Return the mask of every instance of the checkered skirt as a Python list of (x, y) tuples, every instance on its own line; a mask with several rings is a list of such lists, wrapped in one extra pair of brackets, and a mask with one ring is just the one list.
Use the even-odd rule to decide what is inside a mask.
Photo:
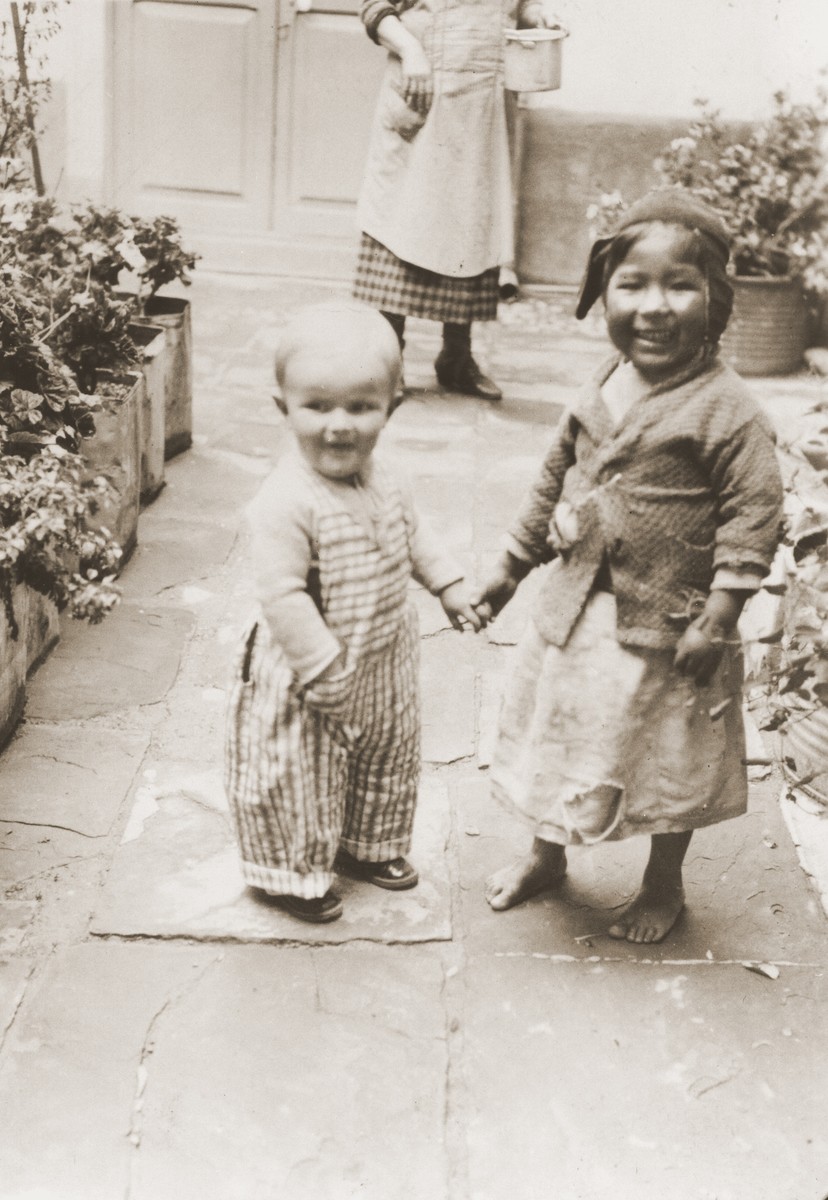
[(466, 324), (476, 321), (496, 320), (497, 314), (499, 269), (495, 267), (471, 277), (450, 277), (435, 273), (402, 260), (368, 234), (362, 233), (353, 288), (354, 298), (382, 311), (443, 322)]

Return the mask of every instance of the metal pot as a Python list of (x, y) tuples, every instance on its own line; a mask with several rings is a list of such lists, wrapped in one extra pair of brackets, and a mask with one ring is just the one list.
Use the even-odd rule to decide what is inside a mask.
[(506, 42), (504, 57), (504, 85), (507, 90), (517, 92), (530, 92), (556, 90), (561, 86), (562, 52), (563, 41), (569, 35), (564, 29), (531, 28), (527, 29), (509, 29), (505, 30)]

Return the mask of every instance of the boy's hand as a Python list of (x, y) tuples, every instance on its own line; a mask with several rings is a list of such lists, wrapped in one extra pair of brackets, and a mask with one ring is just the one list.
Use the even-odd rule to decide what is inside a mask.
[(475, 632), (479, 632), (485, 623), (472, 605), (465, 582), (460, 580), (443, 589), (439, 596), (442, 606), (454, 628), (462, 632), (465, 624), (470, 625)]
[(336, 658), (311, 681), (313, 686), (318, 682), (324, 682), (338, 675), (344, 671), (346, 662), (346, 651), (343, 649)]
[(498, 562), (489, 575), (472, 596), (472, 604), (478, 616), (484, 625), (496, 617), (512, 597), (519, 583), (530, 570), (530, 565), (522, 562), (510, 554), (505, 554)]
[(344, 711), (349, 703), (354, 677), (354, 669), (347, 669), (344, 649), (325, 669), (304, 687), (302, 694), (309, 705), (320, 712), (335, 715)]

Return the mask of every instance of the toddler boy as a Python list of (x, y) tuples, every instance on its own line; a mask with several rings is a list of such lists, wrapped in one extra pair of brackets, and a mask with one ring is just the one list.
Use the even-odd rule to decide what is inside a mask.
[(327, 922), (342, 915), (342, 901), (331, 889), (336, 869), (394, 891), (416, 886), (418, 874), (407, 860), (420, 771), (419, 650), (416, 616), (407, 594), (411, 576), (438, 596), (454, 628), (482, 626), (469, 602), (461, 572), (419, 521), (397, 474), (378, 461), (373, 450), (389, 415), (401, 372), (399, 345), (391, 327), (377, 312), (348, 300), (305, 309), (285, 329), (277, 356), (276, 373), (292, 444), (248, 509), (260, 615), (244, 634), (230, 693), (225, 777), (247, 884), (269, 894), (292, 915), (306, 921)]

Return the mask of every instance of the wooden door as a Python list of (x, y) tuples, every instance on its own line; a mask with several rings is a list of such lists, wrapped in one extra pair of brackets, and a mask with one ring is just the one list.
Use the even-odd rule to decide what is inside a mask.
[(277, 76), (276, 162), (273, 215), (274, 226), (288, 236), (314, 240), (322, 246), (356, 241), (355, 206), (367, 153), (369, 134), (386, 54), (368, 38), (357, 14), (358, 0), (299, 0), (286, 35), (280, 41)]
[(356, 235), (354, 209), (365, 158), (371, 120), (385, 56), (367, 37), (357, 15), (357, 0), (211, 0), (114, 0), (109, 9), (113, 108), (110, 123), (110, 198), (118, 205), (142, 214), (167, 213), (178, 217), (192, 243), (205, 255), (205, 265), (227, 270), (347, 277), (352, 269)]

